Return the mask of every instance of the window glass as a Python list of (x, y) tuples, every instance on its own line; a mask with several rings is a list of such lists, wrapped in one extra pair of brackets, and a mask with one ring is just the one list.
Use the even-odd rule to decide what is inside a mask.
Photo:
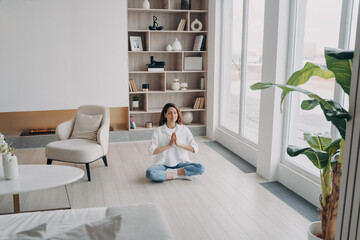
[[(221, 125), (234, 132), (235, 133), (239, 133), (239, 124), (240, 118), (239, 114), (240, 104), (240, 91), (241, 69), (241, 57), (242, 35), (242, 23), (243, 1), (233, 1), (232, 9), (230, 8), (232, 12), (232, 19), (228, 19), (230, 28), (227, 36), (229, 36), (228, 41), (224, 44), (226, 44), (225, 48), (230, 47), (229, 56), (224, 56), (231, 58), (231, 61), (225, 61), (225, 66), (224, 67), (227, 74), (225, 74), (226, 77), (223, 84), (224, 89), (222, 99), (222, 108), (223, 108), (221, 121)], [(223, 17), (226, 19), (226, 16)]]
[[(332, 47), (337, 48), (338, 44), (340, 25), (340, 18), (342, 5), (342, 1), (334, 0), (319, 0), (315, 1), (307, 2), (305, 17), (305, 26), (302, 28), (298, 26), (297, 31), (303, 30), (303, 48), (298, 50), (297, 54), (303, 54), (300, 58), (302, 61), (301, 68), (307, 62), (317, 63), (325, 65), (324, 50), (325, 47)], [(307, 148), (307, 144), (303, 139), (304, 132), (315, 133), (326, 133), (330, 135), (331, 125), (325, 118), (320, 107), (317, 107), (310, 111), (305, 111), (300, 109), (300, 103), (308, 97), (297, 93), (293, 93), (291, 97), (291, 110), (289, 134), (289, 144)], [(333, 99), (334, 93), (335, 79), (324, 80), (315, 76), (307, 83), (301, 87), (316, 93), (323, 98)], [(288, 157), (288, 160), (299, 165), (304, 168), (318, 175), (318, 170), (305, 156), (301, 156), (293, 158)], [(326, 6), (326, 11), (318, 11), (324, 7), (322, 6)], [(306, 1), (299, 1), (299, 4), (305, 4)], [(299, 19), (297, 24), (301, 23), (301, 19)], [(302, 32), (298, 32), (299, 35), (302, 36)]]
[(263, 36), (264, 22), (264, 14), (265, 0), (257, 0), (255, 1), (249, 1), (248, 35), (247, 44), (247, 58), (246, 79), (245, 96), (244, 123), (242, 124), (243, 132), (243, 136), (256, 143), (258, 142), (259, 119), (260, 101), (260, 91), (252, 91), (249, 87), (253, 84), (261, 81), (262, 65)]

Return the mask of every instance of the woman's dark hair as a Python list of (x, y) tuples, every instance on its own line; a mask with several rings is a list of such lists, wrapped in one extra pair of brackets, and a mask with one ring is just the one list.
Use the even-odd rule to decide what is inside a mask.
[(167, 113), (168, 109), (171, 107), (175, 108), (177, 112), (178, 116), (178, 118), (176, 122), (179, 124), (182, 124), (182, 115), (179, 109), (175, 104), (171, 103), (167, 103), (163, 108), (161, 114), (159, 122), (159, 126), (160, 126), (164, 125), (167, 121), (167, 119), (165, 117), (165, 113)]

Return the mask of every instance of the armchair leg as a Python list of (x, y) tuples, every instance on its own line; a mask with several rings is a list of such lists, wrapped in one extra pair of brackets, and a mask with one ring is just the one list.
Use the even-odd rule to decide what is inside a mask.
[(47, 164), (50, 165), (51, 165), (53, 160), (51, 159), (47, 159)]
[(106, 155), (102, 157), (104, 163), (106, 165), (104, 166), (108, 166), (107, 159)]
[(86, 163), (86, 167), (88, 179), (88, 181), (91, 181), (90, 168), (89, 163)]

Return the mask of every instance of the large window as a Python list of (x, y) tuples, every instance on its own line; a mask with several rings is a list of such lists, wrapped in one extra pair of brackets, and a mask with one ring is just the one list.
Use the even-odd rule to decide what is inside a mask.
[[(223, 46), (222, 53), (223, 51), (223, 67), (224, 71), (223, 76), (224, 76), (222, 88), (222, 99), (221, 124), (226, 128), (235, 133), (239, 133), (239, 128), (240, 116), (239, 112), (240, 106), (240, 91), (241, 69), (242, 30), (242, 13), (243, 5), (243, 1), (227, 1), (224, 5), (224, 13), (227, 13), (226, 17), (223, 22), (223, 42), (227, 42)], [(232, 12), (228, 10), (232, 8)]]
[[(342, 10), (342, 1), (336, 0), (319, 0), (315, 1), (297, 1), (297, 21), (295, 26), (296, 36), (294, 48), (294, 58), (295, 60), (293, 72), (303, 67), (306, 62), (316, 63), (325, 65), (324, 50), (325, 47), (331, 47), (335, 48), (339, 47), (339, 39), (345, 36), (340, 36), (341, 22), (341, 17), (351, 17), (352, 10), (349, 16), (341, 16)], [(290, 108), (290, 114), (288, 132), (288, 144), (304, 147), (308, 146), (306, 142), (303, 138), (304, 133), (320, 133), (331, 136), (336, 135), (330, 131), (335, 131), (331, 127), (331, 123), (326, 120), (320, 107), (318, 107), (310, 111), (304, 111), (300, 109), (300, 103), (308, 97), (297, 93), (292, 93)], [(335, 87), (335, 79), (325, 80), (315, 77), (301, 87), (316, 93), (320, 96), (327, 99), (334, 99)], [(286, 157), (287, 161), (317, 175), (319, 170), (303, 155), (293, 158)], [(352, 30), (356, 30), (355, 21), (352, 21)], [(326, 11), (318, 11), (324, 7), (322, 6), (326, 6)], [(347, 34), (352, 37), (352, 31), (348, 31)], [(358, 6), (358, 0), (356, 2), (356, 13)], [(353, 40), (349, 36), (351, 46)]]
[(250, 0), (236, 1), (229, 0), (225, 2), (223, 12), (224, 19), (223, 24), (224, 31), (223, 42), (223, 76), (221, 100), (221, 113), (220, 124), (224, 127), (238, 136), (246, 139), (253, 143), (257, 143), (258, 137), (259, 121), (260, 91), (250, 91), (249, 86), (256, 82), (261, 81), (262, 63), (263, 30), (264, 26), (264, 12), (265, 0), (248, 1)]

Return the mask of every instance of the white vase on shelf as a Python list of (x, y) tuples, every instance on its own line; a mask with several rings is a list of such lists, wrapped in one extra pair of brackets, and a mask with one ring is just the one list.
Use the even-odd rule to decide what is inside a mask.
[(2, 161), (4, 174), (5, 178), (9, 180), (14, 179), (17, 177), (18, 177), (18, 164), (17, 157), (14, 155), (12, 155), (10, 159), (11, 160), (7, 160), (3, 157)]
[(142, 5), (143, 9), (150, 9), (150, 5), (149, 0), (143, 0), (143, 1)]
[(176, 77), (173, 81), (171, 88), (174, 90), (179, 90), (180, 88), (180, 84), (179, 79), (176, 79)]
[(193, 120), (193, 116), (192, 112), (186, 112), (182, 114), (182, 120), (185, 125), (187, 125), (191, 124)]
[(180, 41), (176, 38), (172, 44), (172, 50), (175, 51), (181, 51), (182, 49), (182, 47)]
[(171, 45), (169, 43), (166, 48), (166, 51), (172, 51), (173, 49)]
[(201, 22), (197, 19), (195, 19), (191, 24), (191, 30), (194, 31), (201, 31), (203, 26)]

